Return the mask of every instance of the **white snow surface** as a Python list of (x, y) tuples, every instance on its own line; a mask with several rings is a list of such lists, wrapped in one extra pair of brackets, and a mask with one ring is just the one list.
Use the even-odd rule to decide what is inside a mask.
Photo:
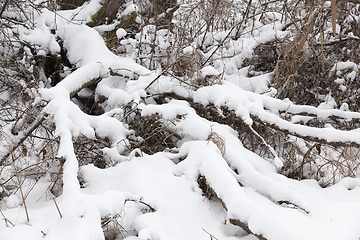
[(119, 28), (118, 30), (117, 28), (116, 34), (117, 38), (121, 39), (124, 38), (127, 33), (123, 28)]
[[(246, 73), (247, 69), (238, 70), (237, 66), (252, 52), (256, 44), (286, 33), (276, 30), (281, 27), (278, 23), (273, 29), (268, 26), (258, 30), (256, 38), (243, 38), (232, 51), (239, 52), (248, 48), (234, 60), (229, 60), (225, 69), (207, 66), (202, 69), (203, 76), (226, 73), (223, 84), (200, 88), (196, 91), (182, 88), (178, 81), (162, 75), (154, 84), (149, 85), (160, 72), (153, 72), (139, 65), (129, 58), (121, 58), (109, 51), (98, 32), (85, 25), (72, 24), (65, 19), (87, 22), (100, 6), (100, 0), (91, 0), (82, 7), (71, 11), (60, 11), (55, 24), (55, 16), (46, 10), (37, 17), (37, 26), (34, 30), (21, 32), (22, 39), (43, 47), (52, 53), (59, 52), (59, 47), (49, 31), (49, 26), (57, 25), (57, 36), (63, 39), (69, 59), (77, 68), (53, 88), (41, 89), (39, 98), (49, 102), (44, 111), (52, 116), (56, 125), (56, 135), (61, 138), (58, 156), (66, 159), (64, 170), (64, 194), (56, 199), (44, 193), (49, 184), (48, 179), (42, 178), (27, 197), (26, 204), (30, 221), (27, 223), (25, 208), (19, 193), (3, 200), (0, 205), (3, 221), (0, 221), (0, 240), (36, 240), (49, 239), (104, 240), (100, 218), (120, 214), (123, 228), (136, 232), (136, 236), (129, 236), (124, 239), (156, 240), (198, 240), (211, 238), (210, 234), (219, 239), (230, 239), (253, 240), (257, 238), (237, 226), (230, 224), (231, 220), (246, 222), (253, 233), (264, 236), (269, 240), (358, 240), (360, 236), (360, 179), (345, 178), (330, 188), (322, 189), (315, 180), (294, 181), (276, 172), (280, 159), (266, 160), (244, 148), (238, 138), (236, 131), (227, 126), (212, 122), (198, 116), (186, 101), (171, 101), (162, 105), (140, 103), (147, 93), (172, 92), (185, 97), (192, 97), (194, 101), (205, 105), (211, 103), (217, 106), (225, 106), (232, 110), (251, 127), (253, 115), (264, 121), (287, 131), (330, 141), (355, 142), (360, 144), (359, 131), (341, 131), (330, 128), (316, 129), (297, 124), (281, 119), (277, 113), (283, 110), (293, 114), (310, 113), (320, 118), (335, 116), (348, 120), (360, 117), (360, 113), (295, 105), (260, 93), (268, 89), (269, 74), (248, 78)], [(117, 107), (130, 102), (138, 103), (143, 116), (158, 114), (168, 121), (168, 127), (181, 134), (182, 139), (179, 145), (179, 153), (161, 152), (150, 156), (142, 153), (139, 157), (134, 152), (127, 156), (121, 155), (126, 146), (126, 138), (131, 132), (116, 116), (123, 117), (123, 110)], [(112, 147), (104, 149), (103, 153), (121, 163), (106, 169), (99, 169), (92, 165), (83, 166), (80, 170), (73, 149), (72, 138), (82, 135), (89, 138), (106, 137), (111, 141)], [(110, 99), (104, 108), (107, 112), (99, 116), (90, 116), (81, 111), (77, 105), (71, 101), (71, 95), (79, 90), (90, 81), (102, 77), (94, 94)], [(205, 176), (208, 184), (222, 200), (210, 201), (203, 196), (197, 182), (199, 176)], [(223, 137), (225, 153), (208, 137), (214, 132)], [(344, 62), (333, 67), (333, 72), (349, 68), (357, 69), (356, 65)], [(77, 177), (80, 173), (87, 183), (86, 188), (80, 188)], [(23, 186), (25, 192), (33, 186), (29, 179)], [(129, 4), (127, 12), (136, 11), (136, 6)], [(109, 74), (110, 70), (124, 77), (114, 77)], [(118, 38), (123, 37), (124, 33), (119, 31)], [(149, 205), (156, 211), (150, 212)], [(184, 51), (190, 53), (192, 49)]]

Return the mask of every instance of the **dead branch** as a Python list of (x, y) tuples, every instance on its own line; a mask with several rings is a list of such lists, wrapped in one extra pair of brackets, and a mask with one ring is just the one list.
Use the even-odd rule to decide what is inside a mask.
[(6, 8), (9, 1), (10, 0), (6, 0), (0, 12), (0, 17), (1, 19), (2, 15)]
[(18, 139), (11, 148), (12, 149), (8, 150), (6, 154), (2, 157), (0, 161), (0, 165), (4, 165), (7, 159), (18, 147), (22, 145), (22, 144), (43, 122), (46, 118), (47, 118), (48, 114), (43, 112), (37, 119), (31, 127), (23, 132), (23, 136)]
[(259, 119), (257, 116), (251, 115), (253, 121), (261, 124), (274, 130), (281, 132), (286, 135), (290, 135), (303, 139), (307, 141), (315, 142), (321, 144), (330, 145), (338, 147), (350, 147), (348, 146), (360, 147), (360, 144), (359, 144), (355, 142), (338, 142), (332, 141), (330, 142), (326, 139), (315, 137), (309, 136), (305, 136), (295, 132), (291, 132), (287, 129), (283, 129), (277, 125), (265, 122)]
[(261, 235), (253, 233), (250, 229), (247, 224), (237, 219), (230, 219), (230, 223), (234, 225), (238, 226), (248, 233), (249, 234), (251, 234), (258, 238), (260, 240), (267, 240), (267, 238), (266, 238)]

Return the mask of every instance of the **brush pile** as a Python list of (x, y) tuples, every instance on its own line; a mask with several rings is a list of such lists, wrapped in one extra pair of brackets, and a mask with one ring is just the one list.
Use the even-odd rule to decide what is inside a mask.
[(359, 188), (360, 152), (360, 97), (359, 84), (360, 4), (355, 1), (336, 1), (194, 0), (80, 0), (16, 1), (0, 0), (0, 195), (0, 239), (94, 239), (98, 240), (193, 239), (262, 239), (273, 240), (304, 239), (359, 239), (360, 233), (354, 224), (360, 221), (353, 213), (360, 210)]

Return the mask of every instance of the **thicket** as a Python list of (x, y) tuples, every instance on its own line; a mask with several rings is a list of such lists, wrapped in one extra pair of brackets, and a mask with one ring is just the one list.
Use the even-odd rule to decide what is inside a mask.
[[(339, 109), (346, 112), (358, 112), (360, 104), (359, 80), (359, 4), (355, 1), (336, 1), (336, 24), (335, 29), (330, 2), (321, 0), (311, 1), (296, 0), (292, 1), (193, 0), (125, 0), (117, 1), (105, 0), (102, 7), (86, 25), (95, 28), (111, 24), (115, 27), (108, 31), (100, 31), (108, 48), (119, 56), (131, 57), (138, 63), (151, 70), (156, 70), (159, 74), (145, 89), (147, 96), (141, 99), (142, 103), (164, 104), (173, 99), (187, 101), (200, 117), (232, 127), (238, 133), (238, 137), (246, 148), (268, 160), (279, 156), (284, 162), (284, 166), (277, 171), (291, 178), (298, 179), (314, 178), (324, 187), (330, 186), (343, 177), (354, 177), (358, 175), (360, 147), (357, 141), (330, 141), (325, 138), (311, 136), (284, 128), (265, 119), (255, 113), (250, 114), (253, 121), (251, 125), (227, 105), (219, 106), (213, 103), (203, 105), (187, 95), (174, 91), (155, 92), (149, 90), (163, 76), (171, 77), (178, 85), (192, 92), (206, 86), (221, 85), (226, 76), (245, 69), (248, 78), (269, 74), (268, 90), (257, 94), (269, 96), (297, 105), (311, 106), (318, 109)], [(35, 29), (34, 14), (45, 9), (54, 12), (79, 7), (87, 1), (20, 1), (2, 0), (0, 8), (0, 103), (0, 145), (0, 200), (19, 191), (25, 179), (31, 179), (34, 186), (42, 176), (49, 175), (52, 183), (47, 190), (57, 197), (62, 194), (62, 173), (65, 159), (57, 155), (60, 139), (55, 133), (56, 127), (52, 116), (42, 111), (48, 102), (37, 101), (38, 89), (54, 87), (65, 77), (75, 71), (78, 66), (67, 58), (67, 50), (55, 29), (51, 29), (62, 50), (57, 54), (24, 39), (16, 28)], [(180, 121), (185, 117), (180, 115), (175, 120), (169, 120), (158, 114), (144, 117), (138, 103), (131, 101), (120, 106), (125, 113), (119, 118), (132, 132), (124, 141), (126, 148), (121, 154), (127, 156), (135, 151), (137, 155), (152, 154), (162, 151), (176, 152), (183, 135), (172, 127), (174, 121)], [(290, 124), (319, 128), (332, 128), (347, 131), (359, 129), (359, 116), (345, 117), (341, 114), (331, 114), (325, 117), (308, 110), (274, 109), (264, 107), (263, 111), (273, 113)], [(101, 169), (116, 165), (118, 161), (110, 158), (102, 149), (113, 146), (109, 139), (97, 136), (93, 139), (82, 135), (73, 137), (74, 151), (79, 165), (93, 164)], [(107, 95), (96, 92), (101, 79), (95, 79), (71, 94), (71, 99), (88, 115), (100, 115), (112, 109)], [(283, 35), (256, 42), (246, 55), (235, 47), (246, 37), (256, 37), (260, 28), (267, 25), (277, 29), (280, 21)], [(205, 176), (199, 176), (198, 183), (208, 198), (218, 198), (206, 181)], [(218, 74), (202, 75), (202, 68), (212, 66), (223, 70)], [(214, 132), (208, 137), (224, 151), (223, 139)], [(128, 80), (136, 80), (138, 76), (132, 78), (115, 69), (109, 75)], [(127, 7), (133, 3), (138, 7), (125, 15)], [(125, 34), (118, 39), (117, 29), (125, 29)], [(104, 229), (114, 219), (104, 219)], [(244, 224), (234, 221), (238, 225), (251, 232)], [(80, 94), (85, 87), (91, 94)], [(80, 184), (86, 184), (78, 176)], [(22, 194), (25, 201), (26, 193)]]

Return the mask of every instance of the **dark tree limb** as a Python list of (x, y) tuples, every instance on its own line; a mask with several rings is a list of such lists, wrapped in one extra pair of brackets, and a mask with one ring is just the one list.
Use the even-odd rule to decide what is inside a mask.
[[(261, 120), (259, 117), (253, 114), (250, 114), (251, 118), (254, 122), (270, 128), (275, 131), (280, 132), (284, 134), (293, 136), (309, 141), (317, 143), (323, 145), (329, 145), (337, 147), (347, 147), (351, 146), (360, 148), (360, 144), (356, 142), (344, 142), (328, 141), (327, 139), (310, 136), (303, 135), (296, 132), (292, 132), (287, 129), (282, 128), (278, 125)], [(196, 102), (191, 98), (184, 97), (177, 94), (173, 92), (162, 93), (157, 95), (159, 98), (164, 97), (168, 97), (181, 100), (185, 100), (189, 102), (192, 107), (197, 111), (202, 110), (207, 111), (206, 107)], [(235, 116), (239, 121), (234, 122), (235, 125), (239, 124), (244, 123), (240, 116)], [(212, 114), (218, 114), (214, 111), (209, 114), (213, 116), (212, 121), (216, 118)], [(337, 116), (329, 116), (328, 119), (337, 119)], [(199, 109), (199, 105), (201, 105), (205, 108)], [(206, 115), (202, 114), (202, 118), (203, 117), (207, 118)], [(234, 112), (231, 108), (229, 111)], [(303, 112), (302, 115), (306, 116)], [(309, 116), (312, 114), (306, 114)], [(298, 124), (293, 124), (296, 125)]]
[(260, 240), (267, 240), (267, 238), (266, 238), (261, 235), (253, 233), (250, 229), (247, 224), (237, 219), (230, 219), (230, 223), (234, 225), (238, 226), (248, 233), (249, 234), (251, 234), (258, 238)]
[(34, 131), (41, 125), (48, 115), (49, 114), (43, 113), (42, 113), (36, 120), (32, 126), (30, 128), (23, 132), (23, 136), (17, 140), (14, 144), (1, 158), (0, 162), (0, 166), (4, 164), (9, 156), (20, 146), (22, 145), (22, 144), (32, 133)]
[(9, 1), (10, 0), (6, 0), (0, 12), (0, 17), (1, 19), (2, 15), (6, 8)]

